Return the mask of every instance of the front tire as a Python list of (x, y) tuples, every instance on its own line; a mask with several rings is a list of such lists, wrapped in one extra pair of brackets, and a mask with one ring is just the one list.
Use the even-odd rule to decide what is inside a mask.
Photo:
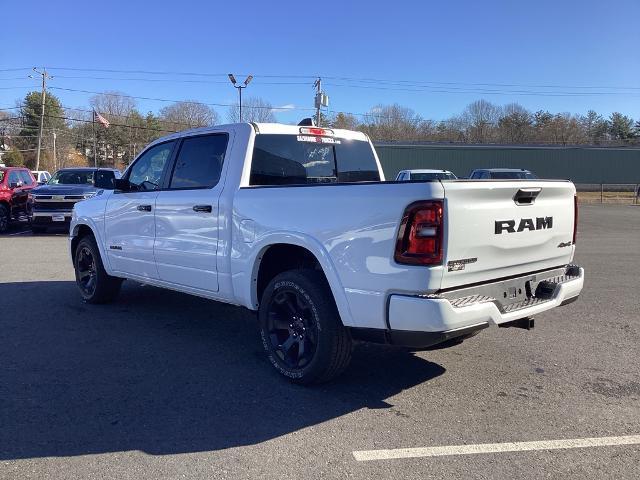
[(278, 371), (292, 382), (305, 385), (326, 382), (336, 377), (347, 367), (351, 357), (352, 342), (347, 329), (343, 326), (330, 289), (324, 276), (316, 270), (301, 269), (283, 272), (270, 281), (263, 294), (258, 313), (262, 342), (271, 363)]
[(10, 221), (10, 213), (8, 208), (4, 205), (0, 205), (0, 233), (4, 233), (8, 230)]
[(76, 248), (74, 255), (74, 265), (76, 282), (83, 298), (87, 303), (96, 304), (107, 303), (113, 301), (117, 296), (121, 287), (122, 279), (108, 275), (105, 270), (101, 259), (99, 250), (93, 236), (89, 234), (80, 240)]

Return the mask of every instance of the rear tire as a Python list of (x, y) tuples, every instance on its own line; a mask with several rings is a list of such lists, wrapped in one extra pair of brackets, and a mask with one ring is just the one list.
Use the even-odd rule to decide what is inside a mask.
[(292, 382), (305, 385), (326, 382), (338, 376), (349, 364), (351, 357), (352, 343), (349, 333), (342, 323), (330, 289), (324, 276), (318, 271), (306, 269), (285, 271), (271, 280), (264, 291), (258, 312), (260, 328), (263, 345), (270, 361), (275, 368)]
[(96, 242), (92, 235), (87, 235), (80, 240), (74, 253), (74, 265), (76, 282), (83, 298), (87, 303), (96, 304), (108, 303), (114, 300), (117, 296), (120, 290), (123, 279), (111, 276), (107, 274), (104, 268)]
[(0, 233), (4, 233), (8, 230), (10, 221), (10, 213), (8, 208), (4, 205), (0, 205)]

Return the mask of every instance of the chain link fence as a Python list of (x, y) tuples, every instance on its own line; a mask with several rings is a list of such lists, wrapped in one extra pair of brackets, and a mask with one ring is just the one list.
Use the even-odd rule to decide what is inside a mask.
[(599, 203), (622, 204), (631, 204), (636, 205), (640, 204), (640, 184), (634, 183), (628, 184), (575, 184), (579, 202), (584, 203)]

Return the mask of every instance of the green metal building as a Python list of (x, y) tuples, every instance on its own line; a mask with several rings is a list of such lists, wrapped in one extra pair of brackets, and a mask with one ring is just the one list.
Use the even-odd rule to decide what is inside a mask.
[(376, 150), (388, 180), (394, 180), (399, 170), (407, 169), (432, 168), (450, 170), (458, 176), (466, 176), (475, 168), (522, 168), (530, 170), (541, 178), (554, 178), (569, 179), (576, 183), (604, 183), (635, 184), (640, 183), (640, 147), (537, 146), (440, 144), (376, 144)]

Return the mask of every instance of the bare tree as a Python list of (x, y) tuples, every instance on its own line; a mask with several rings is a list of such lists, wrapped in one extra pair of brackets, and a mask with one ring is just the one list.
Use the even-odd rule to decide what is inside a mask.
[(501, 108), (483, 99), (481, 99), (468, 105), (463, 113), (463, 119), (465, 120), (467, 131), (470, 141), (478, 143), (486, 143), (492, 141), (495, 136), (495, 130), (501, 114)]
[(526, 143), (532, 136), (532, 128), (533, 122), (531, 113), (519, 104), (514, 103), (503, 106), (503, 113), (498, 122), (498, 136), (501, 141), (507, 143)]
[(411, 109), (397, 104), (391, 105), (379, 105), (371, 109), (370, 111), (364, 118), (363, 130), (376, 140), (390, 141), (407, 140), (417, 139), (417, 137), (422, 118)]
[[(274, 108), (271, 103), (259, 97), (251, 97), (243, 99), (242, 108), (242, 122), (271, 123), (277, 121), (273, 112)], [(236, 104), (230, 107), (227, 113), (227, 118), (230, 123), (237, 123), (240, 121), (239, 108), (239, 104)]]
[(92, 96), (89, 101), (91, 107), (100, 113), (118, 117), (127, 117), (136, 107), (136, 103), (134, 99), (121, 92), (115, 91), (108, 91), (104, 93)]
[(172, 104), (160, 110), (160, 120), (165, 123), (166, 127), (171, 130), (183, 130), (188, 128), (210, 126), (218, 123), (218, 115), (214, 109), (204, 104), (194, 101), (185, 101)]

